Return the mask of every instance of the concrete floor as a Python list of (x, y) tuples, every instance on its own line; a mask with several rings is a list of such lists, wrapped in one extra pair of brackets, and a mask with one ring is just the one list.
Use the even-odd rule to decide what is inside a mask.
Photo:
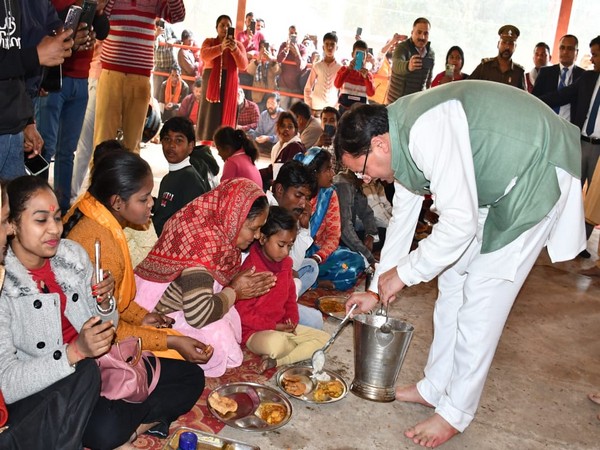
[[(443, 449), (600, 449), (600, 408), (586, 398), (588, 392), (600, 389), (600, 280), (578, 275), (580, 269), (590, 267), (595, 259), (599, 233), (597, 229), (587, 248), (594, 254), (591, 260), (578, 260), (552, 265), (545, 252), (540, 256), (514, 306), (494, 359), (475, 420), (467, 430), (444, 445)], [(342, 401), (328, 405), (311, 405), (292, 398), (293, 417), (285, 427), (269, 433), (256, 433), (237, 430), (226, 426), (219, 434), (268, 449), (410, 449), (418, 447), (401, 434), (406, 428), (429, 417), (431, 409), (418, 405), (370, 402), (350, 393)], [(390, 307), (390, 315), (414, 324), (415, 332), (398, 380), (399, 386), (420, 380), (432, 337), (432, 312), (437, 291), (435, 280), (429, 283), (404, 289), (401, 298)], [(353, 348), (353, 329), (349, 324), (328, 352), (327, 367), (340, 373), (350, 384), (354, 375)], [(159, 148), (148, 146), (142, 152), (156, 171), (157, 186), (166, 168)], [(338, 322), (330, 318), (324, 328), (331, 333)], [(275, 386), (274, 378), (269, 384)]]
[[(591, 261), (578, 260), (552, 265), (544, 252), (539, 258), (513, 308), (492, 365), (475, 420), (467, 430), (444, 445), (443, 449), (600, 449), (600, 407), (586, 399), (587, 392), (600, 389), (600, 280), (578, 275), (577, 270), (591, 266)], [(401, 434), (406, 428), (428, 417), (431, 409), (419, 405), (370, 402), (350, 393), (342, 401), (328, 405), (311, 405), (292, 398), (293, 414), (291, 421), (281, 429), (267, 433), (246, 432), (227, 427), (221, 431), (220, 435), (251, 443), (265, 449), (409, 449), (418, 447)], [(415, 332), (398, 380), (399, 385), (416, 382), (421, 377), (432, 335), (431, 317), (437, 291), (436, 281), (406, 289), (390, 310), (390, 314), (414, 324)], [(353, 351), (353, 329), (351, 325), (345, 329), (329, 351), (326, 367), (341, 373), (350, 384), (354, 374)], [(325, 330), (332, 331), (337, 323), (330, 318)]]

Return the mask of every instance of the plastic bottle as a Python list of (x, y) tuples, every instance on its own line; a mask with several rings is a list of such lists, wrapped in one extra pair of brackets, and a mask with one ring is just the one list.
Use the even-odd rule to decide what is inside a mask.
[(192, 432), (184, 432), (180, 434), (179, 439), (178, 450), (196, 450), (197, 446), (197, 435)]

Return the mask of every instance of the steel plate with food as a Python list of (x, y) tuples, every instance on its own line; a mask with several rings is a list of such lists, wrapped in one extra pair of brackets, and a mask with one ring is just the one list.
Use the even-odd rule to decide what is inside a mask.
[(177, 427), (174, 431), (168, 438), (161, 450), (176, 450), (180, 448), (179, 443), (179, 439), (182, 433), (190, 432), (196, 435), (197, 439), (196, 450), (202, 450), (218, 449), (223, 450), (261, 450), (258, 446), (253, 445), (232, 439), (223, 437), (186, 427)]
[(319, 374), (318, 378), (314, 376), (312, 367), (308, 366), (292, 366), (283, 369), (278, 372), (276, 376), (277, 385), (285, 392), (292, 397), (311, 403), (318, 403), (320, 404), (337, 402), (346, 396), (348, 391), (348, 386), (345, 380), (336, 372), (325, 369)]
[(347, 301), (347, 297), (341, 296), (324, 296), (316, 299), (316, 307), (323, 313), (339, 320), (342, 320), (344, 316), (346, 311), (345, 306), (345, 302)]
[(284, 425), (290, 420), (292, 413), (292, 406), (288, 399), (275, 389), (258, 383), (242, 382), (230, 383), (218, 387), (211, 392), (208, 397), (208, 408), (215, 417), (224, 423), (232, 427), (248, 431), (268, 431), (276, 429)]

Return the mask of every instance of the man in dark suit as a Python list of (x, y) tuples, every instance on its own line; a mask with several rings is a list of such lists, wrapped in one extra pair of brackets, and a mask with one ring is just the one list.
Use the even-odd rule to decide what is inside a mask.
[[(559, 45), (559, 64), (541, 68), (534, 85), (532, 93), (537, 97), (555, 91), (571, 84), (580, 77), (584, 70), (574, 64), (576, 58), (578, 53), (578, 39), (573, 35), (568, 35), (563, 36), (560, 40)], [(574, 109), (573, 104), (558, 107), (554, 110), (563, 118), (570, 121), (571, 117), (571, 113)]]
[[(571, 122), (581, 129), (581, 140), (582, 162), (581, 180), (582, 186), (587, 182), (587, 187), (591, 185), (592, 178), (600, 153), (600, 114), (598, 113), (600, 105), (600, 35), (590, 42), (591, 59), (594, 66), (594, 71), (584, 71), (580, 77), (572, 84), (562, 89), (540, 96), (540, 99), (552, 107), (571, 104)], [(588, 240), (594, 228), (592, 224), (586, 223), (586, 233)], [(589, 252), (585, 251), (579, 255), (589, 258)]]

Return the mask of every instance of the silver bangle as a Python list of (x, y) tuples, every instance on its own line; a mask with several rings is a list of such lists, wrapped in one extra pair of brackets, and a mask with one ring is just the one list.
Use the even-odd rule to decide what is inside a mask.
[(109, 293), (109, 307), (106, 309), (102, 309), (102, 308), (98, 302), (97, 305), (97, 309), (99, 312), (103, 314), (107, 314), (111, 313), (114, 309), (115, 303), (115, 299), (113, 295)]

